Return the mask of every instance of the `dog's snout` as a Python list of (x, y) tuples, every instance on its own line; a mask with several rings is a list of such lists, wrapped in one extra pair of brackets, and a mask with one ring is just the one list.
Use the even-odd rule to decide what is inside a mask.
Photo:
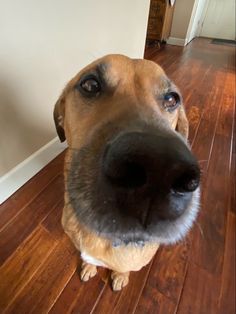
[[(125, 190), (127, 194), (134, 190), (142, 192), (144, 197), (151, 199), (164, 199), (169, 196), (177, 198), (179, 203), (181, 198), (186, 199), (183, 195), (196, 190), (199, 184), (200, 176), (200, 171), (196, 160), (187, 146), (181, 139), (174, 135), (170, 135), (166, 136), (159, 134), (144, 132), (130, 132), (119, 136), (106, 147), (103, 159), (103, 172), (114, 190)], [(161, 208), (162, 218), (170, 218), (178, 216), (182, 214), (186, 206), (178, 206), (178, 212), (175, 205), (175, 211), (167, 209), (164, 216)]]

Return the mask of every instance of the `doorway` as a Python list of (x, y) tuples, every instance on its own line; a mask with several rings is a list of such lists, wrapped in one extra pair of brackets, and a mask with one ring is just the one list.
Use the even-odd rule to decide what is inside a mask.
[(218, 38), (231, 40), (235, 40), (235, 0), (209, 0), (207, 4), (205, 16), (204, 15), (203, 20), (199, 35), (200, 37)]

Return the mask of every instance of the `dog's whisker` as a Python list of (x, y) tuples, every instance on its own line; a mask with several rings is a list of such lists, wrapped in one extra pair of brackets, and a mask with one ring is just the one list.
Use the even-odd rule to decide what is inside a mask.
[(195, 221), (196, 226), (197, 226), (202, 237), (204, 240), (204, 233), (202, 228), (198, 221)]
[(208, 162), (208, 160), (198, 160), (198, 163)]

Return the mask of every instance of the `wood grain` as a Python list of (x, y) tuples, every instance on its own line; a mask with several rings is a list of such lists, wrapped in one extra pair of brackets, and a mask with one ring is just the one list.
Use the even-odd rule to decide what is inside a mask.
[(68, 251), (64, 250), (63, 244), (63, 243), (58, 243), (48, 258), (26, 287), (17, 295), (13, 303), (7, 308), (6, 313), (41, 313), (47, 313), (53, 305), (60, 294), (63, 290), (65, 286), (66, 282), (68, 282), (72, 276), (76, 269), (77, 263), (77, 258), (76, 254), (72, 255)]
[(179, 299), (181, 294), (184, 281), (187, 269), (188, 261), (189, 249), (189, 245), (186, 241), (184, 244), (180, 244), (173, 246), (163, 247), (157, 254), (154, 259), (150, 273), (146, 284), (156, 289), (171, 300), (172, 300), (174, 304), (178, 304)]
[(163, 314), (172, 313), (174, 314), (175, 312), (176, 307), (174, 303), (162, 294), (156, 289), (150, 286), (145, 286), (139, 302), (137, 308), (136, 308), (134, 313), (137, 314)]
[(63, 177), (58, 175), (48, 187), (46, 193), (47, 197), (45, 197), (45, 192), (40, 193), (38, 197), (37, 197), (29, 204), (13, 219), (10, 222), (0, 233), (0, 249), (1, 253), (0, 258), (0, 265), (9, 257), (20, 244), (34, 229), (37, 225), (51, 210), (62, 196), (63, 194)]
[(220, 292), (220, 278), (213, 276), (206, 271), (196, 265), (192, 263), (189, 263), (188, 270), (184, 287), (183, 293), (178, 307), (177, 314), (181, 314), (185, 313), (189, 314), (204, 313), (210, 313), (212, 314), (217, 313), (218, 307), (218, 300)]
[(50, 314), (55, 313), (55, 314), (62, 313), (88, 313), (92, 310), (97, 299), (103, 290), (106, 284), (99, 275), (93, 278), (87, 283), (81, 282), (79, 277), (79, 273), (76, 271), (67, 285), (66, 288), (60, 296), (50, 311)]
[(116, 305), (121, 297), (121, 293), (119, 292), (114, 293), (111, 288), (111, 282), (109, 281), (106, 285), (103, 292), (98, 301), (95, 305), (92, 312), (90, 313), (97, 314), (104, 313), (108, 313), (113, 309), (117, 306)]
[(59, 240), (63, 237), (64, 233), (61, 223), (62, 210), (64, 205), (64, 200), (60, 200), (56, 205), (50, 212), (42, 222), (42, 224), (47, 231), (57, 240)]
[(128, 314), (133, 312), (133, 309), (135, 309), (137, 305), (141, 295), (144, 287), (146, 283), (150, 268), (152, 264), (152, 263), (143, 268), (138, 272), (131, 272), (129, 285), (127, 286), (120, 292), (121, 296), (120, 296), (118, 301), (115, 305), (113, 309), (113, 312), (117, 314), (120, 313)]
[(219, 300), (219, 313), (235, 314), (236, 310), (236, 303), (231, 301), (235, 301), (236, 289), (236, 275), (235, 266), (236, 260), (235, 251), (236, 243), (235, 239), (236, 229), (236, 218), (233, 213), (229, 212), (228, 215), (227, 223), (226, 242), (223, 267), (222, 278), (221, 288)]
[(39, 227), (27, 238), (7, 261), (0, 269), (0, 312), (12, 303), (19, 292), (26, 286), (33, 276), (44, 263), (54, 248), (56, 243), (52, 237), (43, 229)]
[[(199, 223), (202, 229), (203, 235), (200, 233), (199, 229), (195, 229), (196, 233), (194, 236), (194, 246), (192, 250), (192, 259), (198, 264), (212, 273), (219, 274), (222, 270), (223, 257), (225, 238), (226, 217), (229, 203), (229, 167), (230, 149), (228, 140), (222, 135), (216, 135), (212, 151), (212, 155), (205, 183), (203, 187), (204, 191), (202, 198), (202, 213), (199, 219)], [(224, 154), (220, 153), (224, 150)]]

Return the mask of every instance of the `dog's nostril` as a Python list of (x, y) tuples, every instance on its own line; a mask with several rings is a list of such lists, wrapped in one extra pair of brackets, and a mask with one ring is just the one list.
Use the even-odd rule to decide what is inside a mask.
[(172, 185), (172, 189), (173, 191), (178, 193), (191, 192), (195, 191), (199, 185), (200, 181), (200, 172), (198, 168), (193, 168), (193, 169), (186, 171), (176, 178)]
[(113, 171), (107, 172), (107, 176), (112, 183), (117, 185), (118, 186), (126, 188), (136, 188), (141, 187), (146, 184), (147, 180), (146, 170), (143, 166), (136, 163), (130, 162), (126, 162), (121, 165), (119, 165), (119, 169), (116, 169), (116, 171)]
[(147, 178), (146, 171), (143, 166), (133, 163), (127, 163), (125, 167), (126, 169), (126, 173), (124, 177), (124, 180), (123, 185), (131, 188), (140, 187), (146, 184)]

